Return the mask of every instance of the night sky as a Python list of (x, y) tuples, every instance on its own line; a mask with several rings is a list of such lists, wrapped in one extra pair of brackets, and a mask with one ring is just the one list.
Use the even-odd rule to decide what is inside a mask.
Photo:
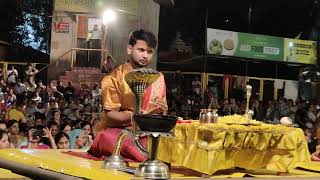
[[(208, 9), (208, 15), (207, 26), (211, 28), (268, 35), (283, 37), (294, 38), (302, 32), (302, 39), (316, 40), (312, 33), (316, 27), (318, 16), (318, 26), (320, 26), (320, 21), (318, 15), (319, 4), (317, 0), (175, 0), (175, 8), (169, 8), (161, 7), (160, 15), (159, 34), (159, 51), (167, 50), (170, 44), (175, 37), (176, 30), (182, 32), (182, 39), (186, 42), (193, 45), (194, 52), (200, 54), (204, 52), (204, 45), (206, 21), (206, 9)], [(248, 14), (251, 6), (251, 13), (250, 24)]]

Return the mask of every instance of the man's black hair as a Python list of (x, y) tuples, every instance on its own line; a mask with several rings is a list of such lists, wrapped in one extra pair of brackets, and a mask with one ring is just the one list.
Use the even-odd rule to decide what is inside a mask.
[(130, 34), (129, 41), (129, 45), (134, 46), (136, 44), (137, 40), (141, 40), (146, 42), (149, 47), (154, 48), (155, 48), (157, 44), (157, 40), (154, 34), (148, 31), (146, 31), (142, 29), (134, 31)]

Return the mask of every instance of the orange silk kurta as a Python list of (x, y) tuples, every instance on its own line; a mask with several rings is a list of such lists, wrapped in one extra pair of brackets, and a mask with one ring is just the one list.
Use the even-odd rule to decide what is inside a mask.
[[(127, 63), (119, 66), (114, 69), (111, 73), (104, 77), (101, 83), (102, 97), (102, 103), (104, 110), (129, 111), (134, 111), (135, 98), (133, 93), (127, 83), (126, 83), (124, 78), (127, 73), (133, 70), (131, 64)], [(159, 101), (163, 102), (167, 105), (166, 96), (166, 87), (163, 74), (161, 74), (159, 78), (151, 85), (147, 88), (145, 92), (143, 97), (141, 110), (148, 113), (148, 110), (153, 109), (155, 105)], [(107, 127), (108, 127), (108, 121), (105, 117), (103, 112), (101, 118), (101, 124), (104, 124), (100, 126), (99, 131)]]

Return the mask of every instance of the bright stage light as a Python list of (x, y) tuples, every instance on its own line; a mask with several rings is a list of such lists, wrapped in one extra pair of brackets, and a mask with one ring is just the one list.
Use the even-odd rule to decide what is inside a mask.
[(106, 9), (103, 13), (103, 24), (105, 24), (105, 25), (115, 20), (116, 16), (116, 14), (113, 10), (109, 9), (107, 11)]

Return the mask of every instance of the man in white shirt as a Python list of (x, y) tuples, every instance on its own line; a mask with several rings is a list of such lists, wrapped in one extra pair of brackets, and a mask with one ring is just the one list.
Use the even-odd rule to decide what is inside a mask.
[(9, 84), (15, 84), (16, 83), (16, 79), (18, 76), (18, 72), (15, 68), (14, 70), (14, 65), (12, 65), (10, 70), (8, 70), (7, 75), (8, 75), (8, 79), (7, 80)]
[(20, 79), (17, 79), (17, 83), (15, 87), (15, 93), (18, 95), (23, 95), (26, 91), (26, 86), (22, 83)]
[(90, 31), (89, 32), (87, 37), (87, 41), (90, 41), (92, 39), (101, 39), (101, 30), (100, 32), (97, 24), (94, 24), (94, 29)]

